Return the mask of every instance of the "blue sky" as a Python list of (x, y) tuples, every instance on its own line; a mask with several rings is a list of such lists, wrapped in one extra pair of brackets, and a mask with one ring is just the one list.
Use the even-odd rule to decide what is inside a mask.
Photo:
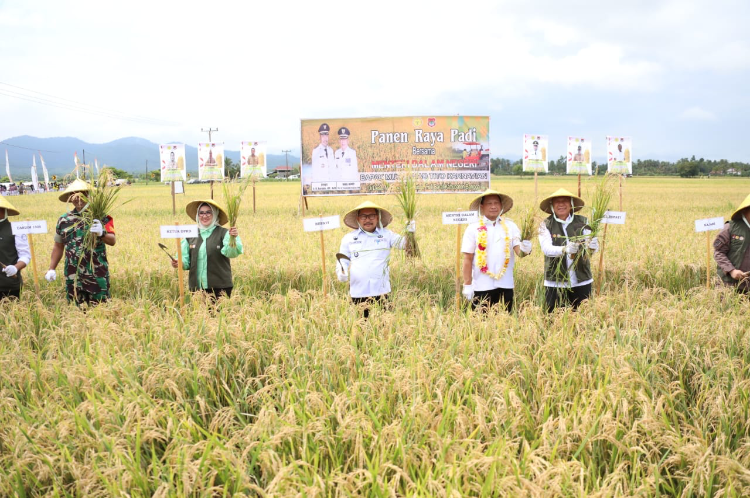
[[(126, 2), (25, 2), (0, 0), (0, 139), (18, 135), (71, 136), (98, 143), (135, 135), (158, 142), (177, 140), (192, 144), (205, 140), (201, 127), (219, 127), (215, 138), (235, 149), (241, 140), (268, 140), (271, 152), (299, 148), (299, 119), (374, 116), (491, 115), (492, 156), (519, 157), (523, 133), (549, 134), (551, 158), (563, 154), (567, 135), (592, 136), (595, 158), (604, 157), (604, 135), (633, 136), (633, 158), (674, 159), (685, 156), (750, 161), (743, 138), (749, 127), (750, 95), (746, 90), (750, 73), (750, 1), (694, 1), (570, 2), (410, 1), (352, 2), (340, 5), (309, 2)], [(19, 95), (103, 111), (110, 116), (80, 112), (20, 99)]]

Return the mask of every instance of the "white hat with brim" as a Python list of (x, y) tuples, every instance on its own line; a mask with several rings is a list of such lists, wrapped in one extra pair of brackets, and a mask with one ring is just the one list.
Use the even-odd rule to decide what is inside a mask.
[(746, 209), (750, 207), (750, 195), (748, 195), (738, 208), (735, 210), (731, 217), (732, 220), (737, 221), (740, 219), (742, 212)]
[(561, 188), (556, 191), (552, 194), (541, 201), (540, 206), (541, 210), (549, 214), (553, 214), (551, 203), (554, 198), (561, 197), (569, 199), (573, 198), (573, 212), (577, 212), (584, 207), (585, 203), (581, 198), (573, 194), (565, 189)]
[(0, 209), (5, 209), (8, 216), (16, 216), (20, 214), (20, 213), (6, 198), (6, 196), (0, 196)]
[(209, 205), (217, 209), (219, 213), (218, 220), (218, 225), (224, 225), (228, 223), (229, 219), (227, 213), (217, 203), (212, 200), (195, 200), (190, 202), (186, 207), (186, 212), (190, 219), (194, 221), (196, 220), (197, 213), (200, 205), (205, 204)]
[(67, 203), (72, 195), (78, 193), (89, 192), (92, 188), (90, 184), (80, 179), (76, 179), (69, 185), (63, 193), (59, 195), (59, 200)]
[(513, 205), (513, 201), (511, 197), (507, 195), (491, 189), (487, 189), (487, 190), (478, 196), (473, 199), (470, 205), (469, 210), (479, 210), (483, 198), (487, 196), (494, 195), (498, 196), (500, 199), (502, 207), (502, 213), (505, 214), (511, 210)]
[(385, 227), (392, 222), (393, 216), (389, 211), (370, 201), (366, 201), (345, 214), (344, 219), (344, 224), (352, 229), (356, 229), (360, 228), (357, 220), (359, 211), (365, 209), (374, 209), (379, 211), (382, 227)]

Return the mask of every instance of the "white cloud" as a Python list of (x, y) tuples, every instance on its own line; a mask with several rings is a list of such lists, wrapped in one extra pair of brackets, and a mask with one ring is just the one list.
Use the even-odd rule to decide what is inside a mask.
[(717, 119), (716, 114), (696, 106), (687, 109), (680, 114), (680, 118), (685, 120), (702, 121), (716, 121)]

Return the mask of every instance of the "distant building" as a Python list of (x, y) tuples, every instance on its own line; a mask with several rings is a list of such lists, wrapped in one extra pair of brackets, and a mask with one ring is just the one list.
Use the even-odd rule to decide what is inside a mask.
[(741, 171), (734, 168), (728, 168), (726, 172), (727, 175), (732, 175), (739, 176), (741, 175)]
[(268, 176), (274, 176), (277, 178), (288, 178), (292, 173), (292, 167), (284, 166), (279, 166), (274, 169), (274, 171)]

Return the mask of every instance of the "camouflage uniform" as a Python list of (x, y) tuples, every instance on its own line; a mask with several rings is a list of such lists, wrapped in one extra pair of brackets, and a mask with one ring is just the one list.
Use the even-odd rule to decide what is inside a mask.
[[(59, 218), (56, 228), (55, 242), (64, 243), (65, 262), (64, 273), (68, 300), (78, 303), (106, 301), (109, 297), (109, 271), (105, 243), (97, 239), (94, 251), (84, 248), (84, 238), (90, 229), (76, 211), (70, 211)], [(113, 220), (110, 216), (105, 216), (101, 221), (106, 233), (114, 233)]]

